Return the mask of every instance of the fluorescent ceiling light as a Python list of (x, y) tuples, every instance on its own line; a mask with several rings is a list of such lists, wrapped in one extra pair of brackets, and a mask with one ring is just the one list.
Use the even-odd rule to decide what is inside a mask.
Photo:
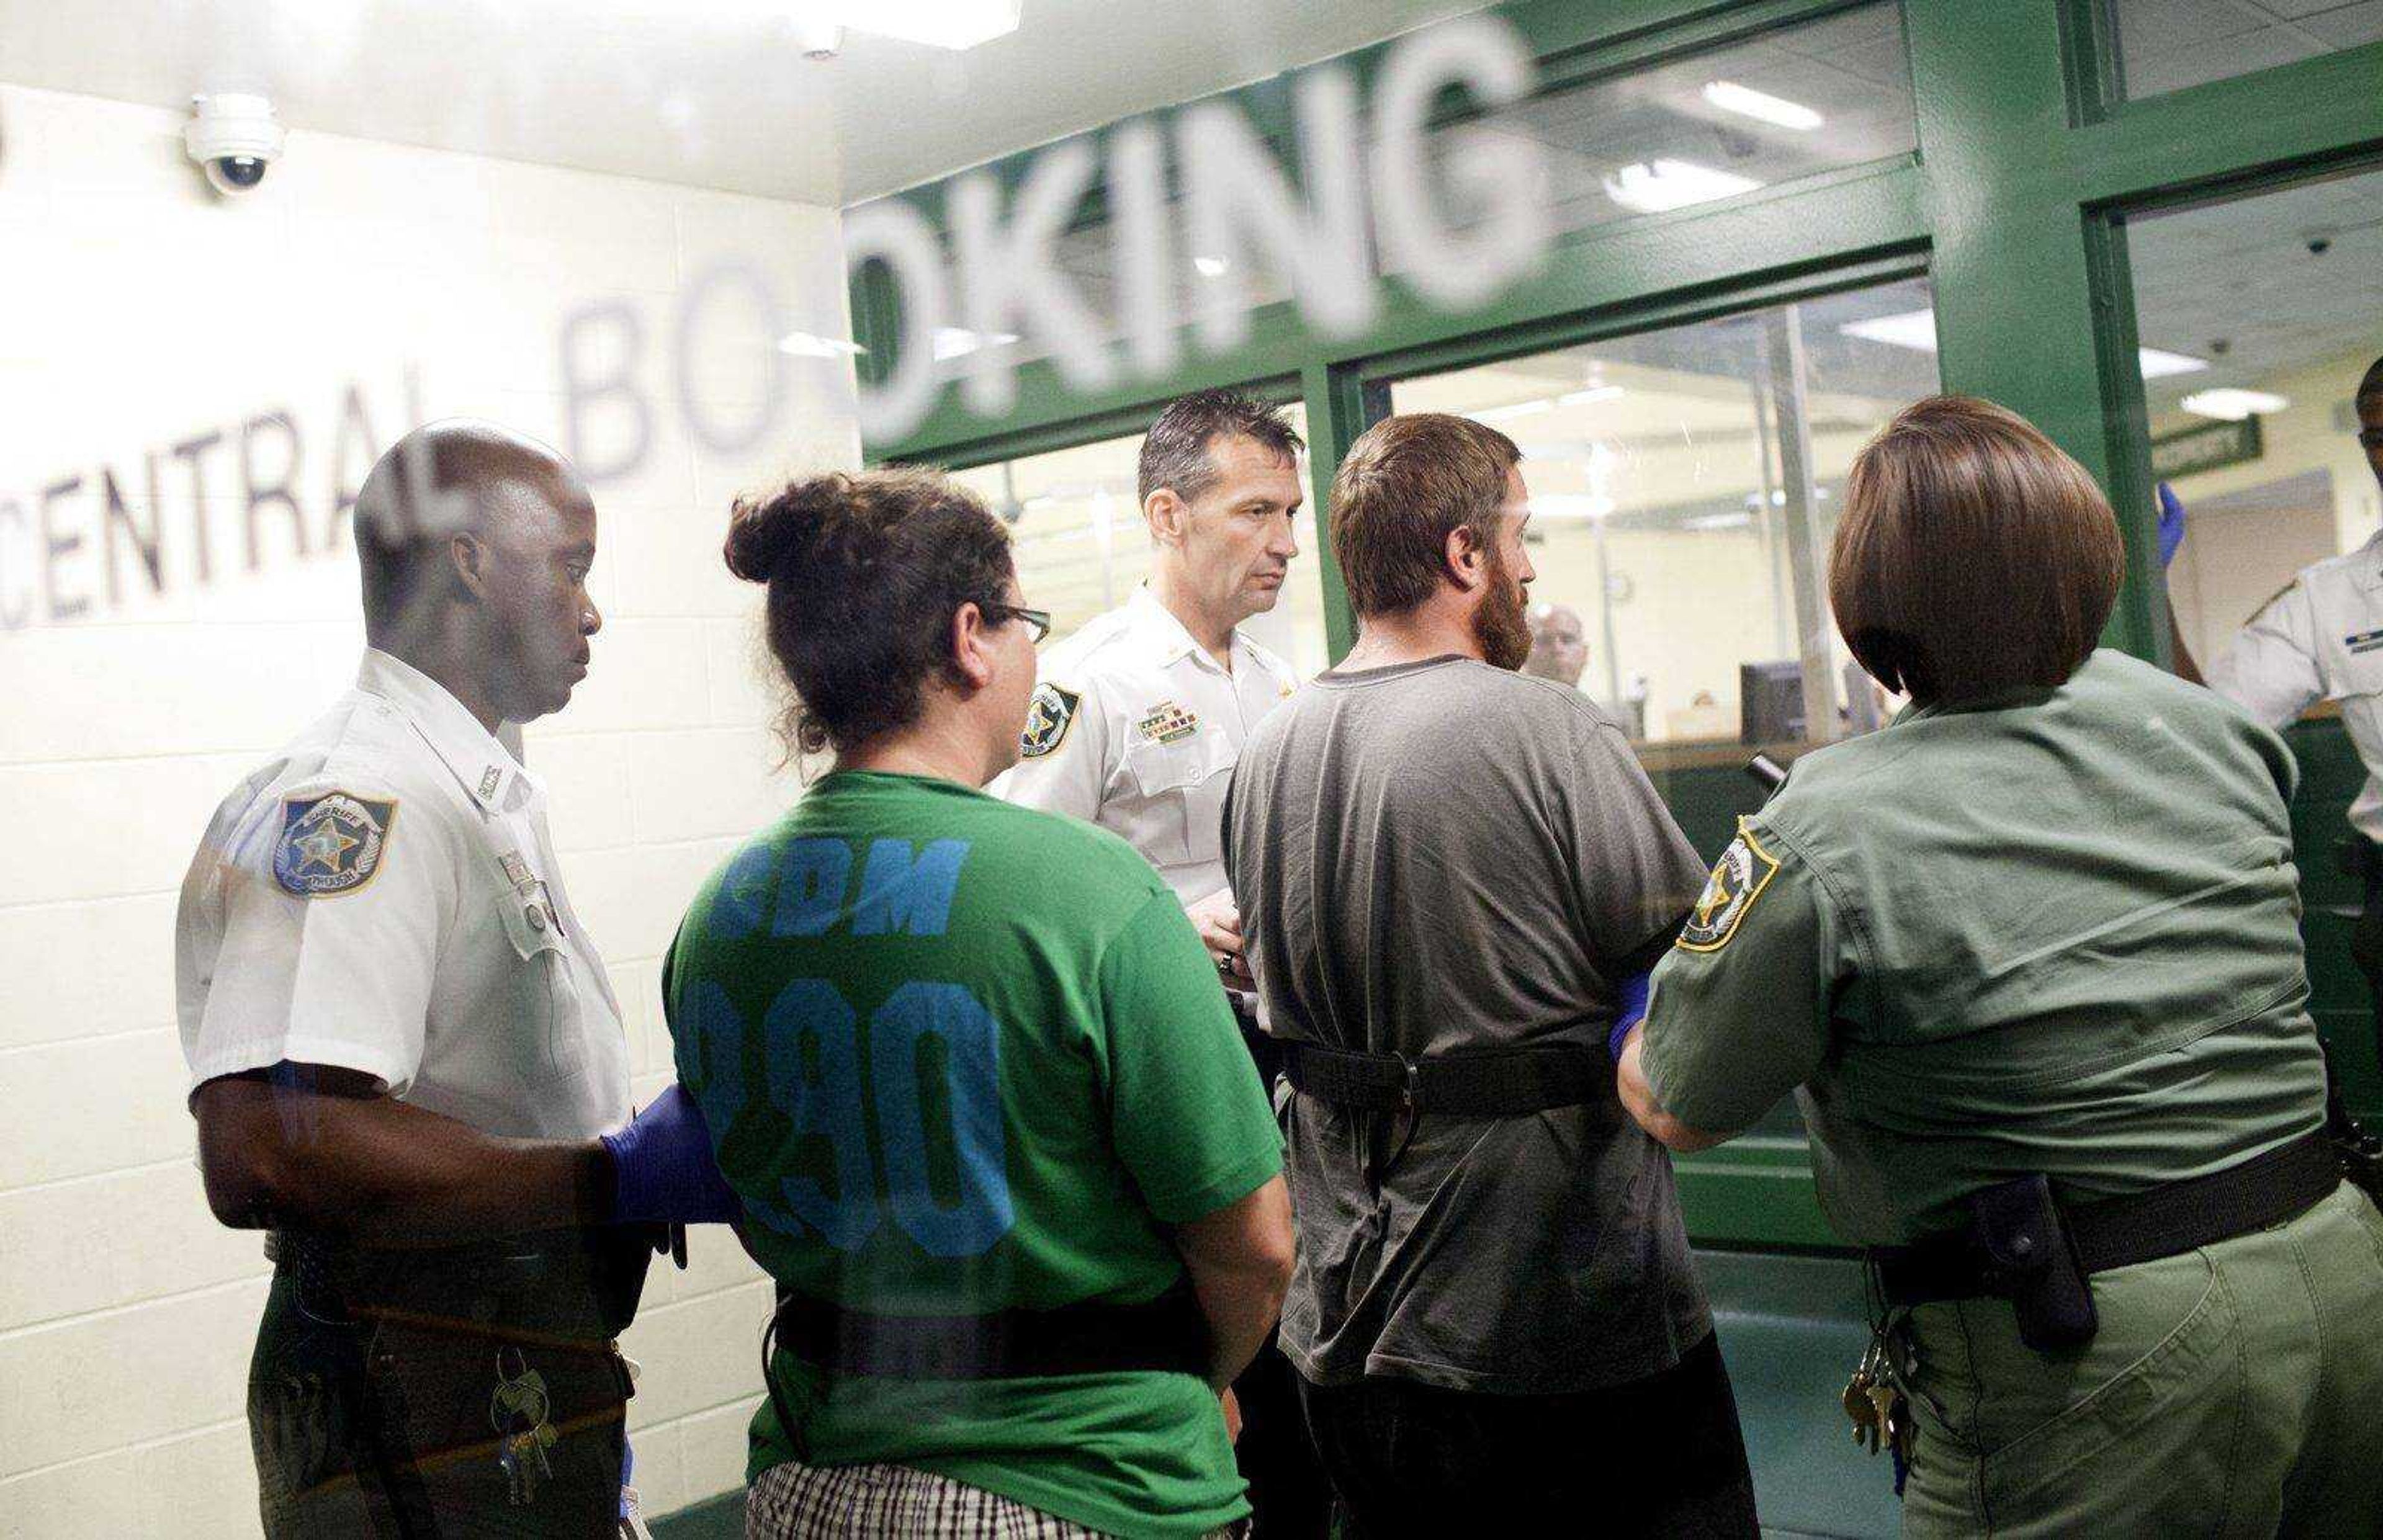
[(1229, 269), (1229, 261), (1224, 256), (1196, 254), (1192, 259), (1192, 265), (1201, 276), (1210, 278), (1220, 277)]
[(1019, 26), (1021, 0), (803, 0), (792, 8), (798, 22), (831, 22), (856, 31), (954, 50), (966, 49), (1014, 31)]
[(2204, 370), (2211, 366), (2207, 360), (2146, 347), (2139, 349), (2140, 373), (2146, 379)]
[(1692, 517), (1684, 521), (1684, 527), (1692, 530), (1713, 530), (1748, 527), (1752, 517), (1747, 512), (1732, 512)]
[(2254, 414), (2281, 412), (2290, 404), (2287, 398), (2272, 393), (2231, 388), (2218, 388), (2186, 395), (2181, 403), (2186, 412), (2223, 421), (2241, 421)]
[(1617, 506), (1613, 498), (1597, 494), (1546, 494), (1534, 496), (1530, 500), (1530, 510), (1535, 516), (1545, 519), (1578, 519), (1601, 520), (1615, 511)]
[(1611, 384), (1599, 384), (1558, 396), (1555, 405), (1568, 407), (1578, 406), (1618, 398), (1625, 393), (1624, 388)]
[(798, 357), (832, 358), (866, 355), (866, 349), (851, 341), (796, 330), (782, 338), (776, 345), (781, 352)]
[[(1841, 324), (1838, 328), (1840, 334), (1933, 353), (1937, 344), (1932, 310), (1920, 310)], [(2206, 369), (2210, 363), (2203, 359), (2146, 347), (2138, 349), (2141, 375), (2147, 379)]]
[(937, 361), (946, 361), (963, 356), (988, 346), (998, 347), (1020, 341), (1019, 335), (1005, 333), (981, 334), (965, 328), (945, 326), (935, 328), (932, 337), (932, 352)]
[(1715, 80), (1702, 86), (1703, 98), (1716, 108), (1792, 129), (1808, 131), (1821, 127), (1825, 120), (1821, 114), (1803, 105), (1724, 80)]
[(1509, 420), (1545, 413), (1552, 409), (1553, 402), (1547, 400), (1536, 400), (1480, 410), (1467, 414), (1475, 421), (1485, 424)]
[(1615, 175), (1602, 179), (1603, 189), (1611, 200), (1628, 209), (1643, 213), (1659, 213), (1736, 195), (1763, 186), (1758, 180), (1682, 160), (1660, 158), (1650, 163), (1636, 163), (1623, 167)]
[(1932, 310), (1924, 309), (1842, 324), (1838, 328), (1841, 334), (1890, 345), (1932, 352), (1936, 351), (1937, 341)]

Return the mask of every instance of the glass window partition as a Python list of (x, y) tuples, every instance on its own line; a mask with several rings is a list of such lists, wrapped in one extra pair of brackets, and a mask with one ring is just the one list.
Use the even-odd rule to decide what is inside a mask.
[(2383, 39), (2383, 0), (2109, 0), (2126, 96), (2141, 98), (2241, 75)]
[(1573, 679), (1643, 744), (1679, 745), (1824, 741), (1876, 724), (1891, 702), (1852, 664), (1827, 614), (1825, 561), (1845, 472), (1858, 447), (1900, 407), (1937, 389), (1933, 319), (1927, 280), (1913, 278), (1712, 320), (1392, 382), (1393, 411), (1454, 411), (1501, 429), (1522, 446), (1533, 508), (1534, 605), (1564, 606), (1578, 615), (1587, 660)]

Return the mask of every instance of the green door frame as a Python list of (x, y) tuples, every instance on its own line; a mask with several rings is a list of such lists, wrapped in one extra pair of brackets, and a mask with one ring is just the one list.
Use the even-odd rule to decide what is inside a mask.
[[(1323, 522), (1331, 474), (1355, 436), (1387, 410), (1389, 378), (1758, 307), (1791, 297), (1926, 272), (1932, 281), (1943, 388), (1992, 398), (2029, 417), (2105, 484), (2120, 513), (2130, 568), (2106, 639), (2131, 653), (2165, 662), (2167, 653), (2124, 216), (2383, 161), (2383, 43), (2132, 102), (2120, 99), (2118, 55), (2101, 0), (1902, 0), (1919, 153), (1826, 173), (1724, 202), (1578, 233), (1557, 243), (1540, 268), (1481, 312), (1433, 312), (1389, 284), (1378, 326), (1354, 340), (1315, 337), (1287, 302), (1254, 314), (1247, 346), (1216, 357), (1188, 344), (1179, 372), (1089, 395), (1068, 389), (1044, 361), (1022, 368), (1015, 409), (996, 423), (969, 415), (950, 390), (919, 429), (896, 442), (869, 445), (870, 459), (964, 466), (1140, 431), (1158, 403), (1193, 388), (1256, 382), (1269, 396), (1303, 400), (1309, 426), (1315, 540), (1332, 657), (1353, 640), (1353, 623)], [(1511, 0), (1493, 7), (1529, 42), (1546, 89), (1629, 71), (1850, 8), (1862, 0)], [(1691, 1231), (1711, 1243), (1829, 1248), (1799, 1141), (1751, 1140), (1679, 1163)], [(873, 267), (854, 283), (856, 338), (877, 362), (898, 331), (898, 303)], [(1290, 140), (1290, 75), (1225, 93), (1279, 150)], [(940, 223), (946, 181), (902, 194)], [(985, 167), (1013, 188), (1032, 160), (1028, 151)], [(1377, 68), (1386, 44), (1344, 56), (1362, 80)]]

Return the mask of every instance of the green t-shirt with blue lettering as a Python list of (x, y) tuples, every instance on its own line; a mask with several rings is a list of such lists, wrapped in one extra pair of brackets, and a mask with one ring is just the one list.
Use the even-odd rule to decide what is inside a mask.
[[(937, 778), (837, 771), (727, 862), (696, 898), (666, 962), (662, 987), (680, 1077), (703, 1108), (724, 1175), (744, 1201), (746, 1244), (780, 1284), (806, 1297), (879, 1314), (953, 1315), (1153, 1300), (1184, 1276), (1168, 1227), (1235, 1203), (1280, 1170), (1280, 1137), (1213, 969), (1179, 903), (1146, 862), (1115, 835)], [(823, 1375), (780, 1350), (772, 1373), (794, 1428), (765, 1400), (752, 1423), (748, 1479), (778, 1463), (891, 1462), (936, 1472), (1105, 1532), (1154, 1535), (1199, 1534), (1249, 1511), (1216, 1397), (1197, 1375), (1153, 1371), (957, 1382)]]

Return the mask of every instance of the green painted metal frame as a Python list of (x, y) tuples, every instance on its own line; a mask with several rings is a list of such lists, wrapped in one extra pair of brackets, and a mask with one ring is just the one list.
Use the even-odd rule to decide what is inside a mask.
[[(2125, 217), (2383, 161), (2383, 43), (2134, 102), (2124, 100), (2117, 42), (2102, 0), (1901, 0), (1920, 152), (1844, 169), (1724, 202), (1582, 233), (1558, 243), (1539, 270), (1483, 312), (1457, 316), (1429, 310), (1390, 284), (1379, 325), (1353, 340), (1314, 336), (1287, 303), (1261, 310), (1239, 352), (1191, 359), (1178, 375), (1089, 397), (1067, 389), (1045, 363), (1021, 370), (1017, 408), (998, 424), (971, 417), (952, 399), (901, 442), (870, 446), (871, 458), (969, 465), (1134, 431), (1161, 400), (1203, 386), (1257, 382), (1272, 395), (1303, 399), (1308, 414), (1317, 550), (1332, 656), (1345, 652), (1354, 628), (1323, 523), (1330, 474), (1352, 440), (1388, 410), (1388, 380), (1926, 271), (1933, 287), (1944, 388), (1994, 398), (2028, 416), (2105, 484), (2120, 514), (2130, 565), (2107, 639), (2137, 655), (2165, 659), (2167, 647), (2126, 242)], [(1862, 0), (1510, 0), (1495, 8), (1527, 39), (1550, 86), (1622, 73), (1848, 9)], [(1690, 1229), (1707, 1243), (1817, 1249), (1834, 1244), (1817, 1207), (1804, 1150), (1789, 1140), (1749, 1140), (1680, 1163)], [(855, 280), (858, 340), (870, 347), (895, 335), (896, 302), (874, 269)], [(1290, 136), (1289, 78), (1228, 92), (1278, 146)], [(1026, 152), (986, 168), (1012, 186), (1031, 161)], [(939, 219), (945, 183), (904, 193)], [(1362, 80), (1379, 65), (1379, 45), (1346, 56)]]

